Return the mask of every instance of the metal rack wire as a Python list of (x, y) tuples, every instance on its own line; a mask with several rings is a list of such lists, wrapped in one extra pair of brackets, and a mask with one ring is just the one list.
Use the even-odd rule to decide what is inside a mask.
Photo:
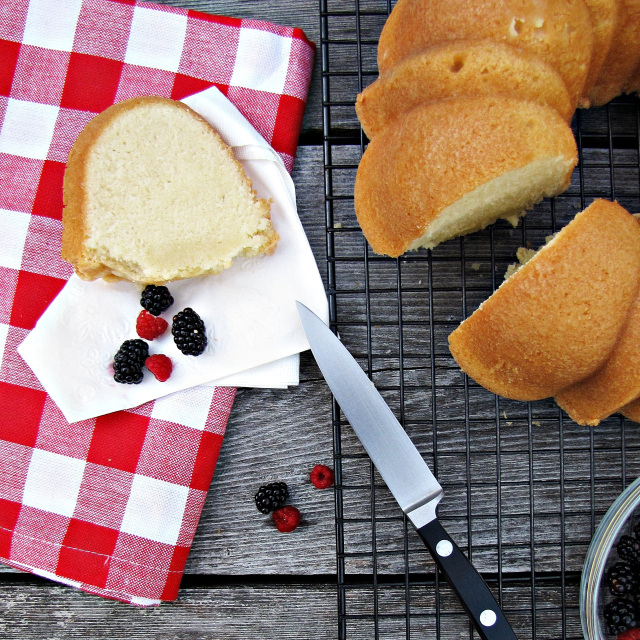
[[(614, 498), (640, 474), (640, 428), (614, 415), (593, 430), (576, 425), (550, 400), (524, 404), (491, 395), (462, 374), (449, 354), (446, 336), (496, 288), (519, 246), (537, 247), (596, 197), (616, 199), (631, 211), (640, 211), (639, 104), (635, 98), (620, 98), (602, 108), (576, 113), (573, 125), (581, 157), (568, 192), (538, 205), (516, 229), (500, 222), (482, 232), (394, 259), (374, 255), (365, 243), (353, 212), (353, 180), (365, 143), (353, 107), (357, 93), (377, 77), (376, 59), (377, 39), (393, 3), (386, 0), (320, 0), (326, 233), (331, 324), (368, 373), (446, 489), (439, 517), (492, 587), (520, 638), (582, 639), (578, 599), (582, 562), (596, 526)], [(463, 611), (399, 509), (334, 402), (333, 411), (336, 493), (339, 639), (462, 638), (475, 636)]]

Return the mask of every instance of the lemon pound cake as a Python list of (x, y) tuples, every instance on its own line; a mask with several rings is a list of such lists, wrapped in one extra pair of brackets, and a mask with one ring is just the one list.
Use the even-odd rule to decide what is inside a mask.
[(482, 97), (439, 101), (419, 107), (410, 112), (395, 126), (387, 128), (370, 142), (359, 164), (355, 180), (354, 197), (355, 212), (363, 232), (374, 252), (395, 257), (419, 247), (432, 248), (444, 240), (478, 230), (502, 218), (514, 221), (540, 200), (560, 193), (568, 187), (572, 171), (577, 162), (577, 148), (571, 129), (555, 110), (538, 104), (501, 97)]
[(500, 95), (536, 102), (552, 107), (567, 121), (571, 120), (574, 110), (563, 80), (555, 70), (536, 57), (506, 44), (487, 41), (453, 41), (432, 47), (418, 54), (408, 57), (379, 78), (358, 95), (355, 107), (364, 132), (371, 139), (407, 112), (419, 105), (448, 98)]
[(591, 106), (602, 106), (624, 91), (630, 92), (628, 85), (640, 60), (640, 0), (618, 0), (618, 19), (612, 42), (595, 84), (589, 93), (590, 102)]
[(461, 369), (486, 389), (511, 399), (526, 401), (555, 396), (562, 390), (588, 377), (604, 365), (615, 347), (637, 294), (640, 281), (640, 224), (624, 209), (615, 203), (597, 200), (575, 218), (511, 276), (468, 318), (449, 337), (450, 351)]
[(635, 399), (635, 400), (619, 409), (619, 413), (630, 420), (640, 423), (640, 399)]
[(618, 24), (618, 8), (619, 0), (584, 0), (591, 14), (593, 39), (592, 53), (588, 73), (579, 106), (584, 107), (590, 107), (589, 95), (595, 85), (612, 44), (614, 34)]
[(582, 94), (589, 69), (593, 42), (591, 14), (583, 0), (546, 0), (538, 2), (527, 0), (408, 0), (398, 0), (387, 20), (380, 35), (378, 49), (378, 66), (380, 73), (385, 73), (404, 59), (429, 47), (445, 41), (479, 39), (487, 39), (516, 46), (538, 57), (557, 71), (564, 81), (575, 109)]
[(594, 426), (640, 396), (640, 297), (637, 297), (628, 315), (628, 319), (610, 356), (602, 368), (586, 379), (560, 392), (555, 398), (557, 403), (577, 424)]
[(77, 274), (84, 279), (127, 280), (143, 284), (164, 282), (219, 272), (229, 267), (236, 256), (254, 256), (273, 251), (279, 238), (270, 220), (270, 203), (256, 196), (251, 182), (229, 148), (209, 124), (183, 103), (156, 97), (142, 97), (128, 100), (111, 107), (94, 118), (79, 135), (70, 153), (64, 177), (62, 257), (73, 265)]

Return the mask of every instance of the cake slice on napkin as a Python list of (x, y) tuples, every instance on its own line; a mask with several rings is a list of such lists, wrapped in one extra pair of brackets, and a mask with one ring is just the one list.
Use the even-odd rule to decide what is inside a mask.
[(237, 256), (253, 256), (274, 251), (279, 237), (271, 223), (269, 202), (256, 196), (251, 182), (229, 148), (210, 124), (183, 103), (159, 97), (138, 97), (113, 105), (94, 118), (79, 135), (71, 151), (64, 178), (62, 256), (73, 265), (77, 274), (84, 279), (127, 280), (143, 284), (159, 283), (219, 272), (229, 267)]

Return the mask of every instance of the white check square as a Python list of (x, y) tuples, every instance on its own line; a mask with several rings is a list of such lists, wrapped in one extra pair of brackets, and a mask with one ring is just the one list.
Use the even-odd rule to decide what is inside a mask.
[(30, 0), (23, 38), (24, 44), (50, 49), (71, 52), (73, 45), (77, 23), (83, 0), (56, 0), (54, 11), (50, 0)]
[(176, 544), (182, 524), (182, 520), (188, 497), (188, 487), (172, 484), (167, 482), (136, 474), (133, 479), (129, 498), (120, 530), (127, 533), (151, 540), (172, 545)]
[(242, 29), (240, 33), (234, 70), (230, 81), (230, 85), (275, 93), (282, 93), (286, 82), (291, 50), (291, 38), (284, 37), (265, 31), (250, 29)]
[(173, 72), (177, 71), (180, 63), (187, 25), (187, 19), (186, 15), (163, 12), (152, 9), (136, 6), (134, 12), (125, 58), (126, 63)]
[(53, 135), (59, 110), (58, 106), (48, 105), (27, 101), (23, 101), (10, 98), (7, 102), (4, 120), (0, 132), (0, 152), (23, 157), (42, 160), (46, 159)]
[(8, 268), (18, 270), (21, 268), (22, 257), (27, 235), (30, 219), (30, 214), (10, 210), (0, 209), (0, 229), (2, 229), (0, 236), (0, 267)]
[(34, 449), (29, 466), (22, 500), (23, 504), (45, 511), (68, 517), (73, 516), (84, 472), (86, 461), (38, 449)]
[(215, 389), (215, 387), (197, 386), (157, 399), (154, 404), (151, 416), (155, 419), (173, 422), (202, 431), (205, 427)]

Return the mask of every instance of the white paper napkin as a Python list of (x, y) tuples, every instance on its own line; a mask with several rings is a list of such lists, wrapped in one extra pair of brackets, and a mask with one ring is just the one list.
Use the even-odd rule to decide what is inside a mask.
[(162, 384), (148, 372), (140, 385), (115, 384), (111, 366), (115, 352), (124, 340), (136, 338), (135, 323), (140, 309), (139, 300), (142, 287), (128, 282), (106, 283), (102, 280), (86, 282), (73, 275), (18, 349), (69, 423), (136, 406), (159, 397), (197, 385), (273, 387), (279, 388), (298, 383), (299, 352), (309, 348), (294, 302), (299, 299), (328, 323), (327, 300), (318, 269), (297, 213), (294, 185), (279, 156), (217, 88), (213, 87), (183, 100), (214, 126), (242, 164), (259, 196), (272, 199), (271, 217), (281, 240), (272, 256), (237, 259), (231, 268), (216, 275), (177, 281), (168, 285), (175, 302), (163, 316), (170, 321), (172, 315), (189, 305), (201, 316), (206, 326), (209, 344), (202, 356), (183, 356), (175, 346), (169, 331), (150, 343), (150, 353), (164, 353), (172, 359), (174, 368), (171, 378)]

